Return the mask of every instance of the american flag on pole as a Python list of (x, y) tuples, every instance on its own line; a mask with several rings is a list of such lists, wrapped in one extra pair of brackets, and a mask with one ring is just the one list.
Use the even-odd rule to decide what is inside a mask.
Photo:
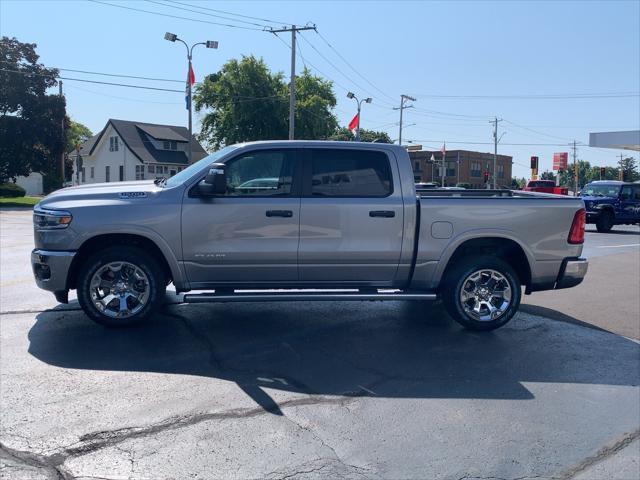
[(193, 69), (190, 63), (189, 65), (189, 69), (186, 83), (185, 92), (185, 102), (187, 111), (190, 107), (191, 99), (190, 91), (195, 83), (195, 77)]

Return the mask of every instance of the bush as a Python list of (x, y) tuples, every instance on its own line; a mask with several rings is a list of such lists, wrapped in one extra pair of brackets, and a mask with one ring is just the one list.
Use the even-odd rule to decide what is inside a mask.
[(6, 197), (10, 198), (25, 197), (26, 193), (25, 189), (14, 183), (5, 183), (0, 185), (0, 197)]

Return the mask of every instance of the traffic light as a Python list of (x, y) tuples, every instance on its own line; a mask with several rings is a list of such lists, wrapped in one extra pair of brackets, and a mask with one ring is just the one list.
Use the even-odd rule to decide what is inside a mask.
[(536, 156), (531, 156), (531, 169), (537, 171), (538, 167), (538, 157)]
[(484, 173), (484, 183), (488, 183), (489, 179), (489, 173), (490, 172), (486, 171)]
[(606, 168), (604, 167), (600, 167), (600, 177), (601, 179), (605, 177), (606, 175)]

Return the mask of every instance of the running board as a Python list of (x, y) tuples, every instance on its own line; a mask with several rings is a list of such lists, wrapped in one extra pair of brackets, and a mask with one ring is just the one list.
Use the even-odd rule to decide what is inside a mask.
[(434, 293), (406, 293), (400, 292), (386, 293), (334, 292), (312, 292), (296, 291), (292, 292), (282, 291), (282, 293), (270, 291), (256, 292), (242, 292), (227, 294), (204, 293), (198, 294), (184, 294), (183, 303), (237, 302), (266, 302), (283, 301), (287, 302), (298, 301), (375, 301), (408, 300), (416, 301), (423, 300), (435, 300), (438, 296)]

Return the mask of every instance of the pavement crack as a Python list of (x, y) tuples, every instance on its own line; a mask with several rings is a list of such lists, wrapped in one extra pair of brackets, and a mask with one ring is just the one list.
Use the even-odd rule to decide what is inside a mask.
[(557, 477), (561, 480), (568, 480), (576, 476), (590, 467), (614, 455), (629, 445), (634, 441), (640, 437), (640, 429), (638, 429), (633, 432), (629, 433), (612, 443), (603, 447), (593, 455), (586, 458), (576, 465), (564, 471)]
[(47, 477), (53, 480), (73, 480), (74, 477), (68, 472), (61, 467), (66, 457), (58, 455), (41, 455), (27, 451), (12, 449), (0, 442), (0, 457), (5, 461), (9, 460), (16, 464), (15, 468), (22, 469), (27, 468), (36, 469), (45, 473)]
[[(167, 431), (180, 429), (204, 422), (215, 420), (219, 421), (249, 418), (271, 414), (262, 407), (253, 407), (255, 408), (235, 409), (217, 412), (200, 413), (189, 415), (171, 417), (149, 426), (139, 427), (129, 427), (112, 430), (99, 431), (83, 435), (77, 442), (65, 448), (60, 455), (65, 458), (82, 456), (105, 448), (112, 447), (130, 439), (143, 438)], [(284, 401), (278, 405), (282, 408), (326, 404), (343, 405), (348, 402), (353, 401), (353, 397), (326, 397), (310, 396)]]

